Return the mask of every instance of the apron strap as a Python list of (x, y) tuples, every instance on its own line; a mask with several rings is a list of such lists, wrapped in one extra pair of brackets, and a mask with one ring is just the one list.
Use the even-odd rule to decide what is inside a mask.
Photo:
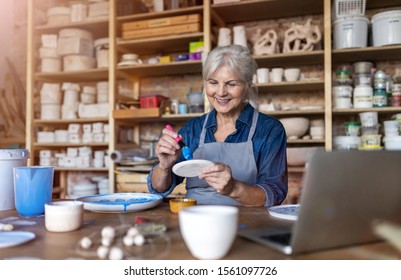
[(204, 144), (205, 140), (206, 130), (206, 126), (209, 116), (211, 112), (207, 113), (203, 126), (201, 133), (200, 138), (199, 146)]
[(257, 122), (258, 116), (259, 115), (258, 111), (254, 109), (253, 117), (252, 122), (252, 126), (251, 126), (247, 141), (251, 141), (253, 137), (254, 133), (256, 129)]

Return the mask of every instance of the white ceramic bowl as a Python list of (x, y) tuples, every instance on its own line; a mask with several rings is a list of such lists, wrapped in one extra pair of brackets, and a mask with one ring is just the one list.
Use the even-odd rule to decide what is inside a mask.
[(298, 81), (300, 77), (301, 71), (299, 68), (288, 68), (284, 70), (284, 76), (286, 80), (286, 81), (291, 82)]
[(318, 150), (323, 150), (323, 147), (291, 147), (287, 148), (287, 165), (290, 166), (304, 166), (311, 156), (312, 154)]
[(178, 214), (180, 230), (185, 243), (193, 256), (199, 259), (221, 259), (227, 254), (231, 247), (236, 236), (238, 225), (238, 208), (233, 206), (209, 205), (198, 205), (181, 209)]
[(79, 201), (57, 201), (45, 204), (45, 226), (48, 231), (55, 232), (66, 232), (73, 231), (78, 229), (82, 226), (83, 218), (83, 202)]
[(308, 118), (298, 117), (290, 117), (288, 118), (281, 118), (279, 119), (281, 123), (282, 123), (285, 129), (288, 138), (299, 138), (305, 135), (309, 128), (310, 121)]

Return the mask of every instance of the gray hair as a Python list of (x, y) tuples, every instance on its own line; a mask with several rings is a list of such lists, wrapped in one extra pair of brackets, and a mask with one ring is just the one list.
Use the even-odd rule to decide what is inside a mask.
[(230, 45), (222, 47), (219, 46), (213, 49), (208, 55), (203, 67), (203, 77), (204, 89), (206, 82), (217, 69), (223, 66), (228, 66), (239, 78), (246, 86), (246, 101), (250, 103), (253, 107), (257, 107), (258, 92), (257, 87), (253, 82), (253, 78), (256, 73), (257, 65), (248, 48), (238, 45)]

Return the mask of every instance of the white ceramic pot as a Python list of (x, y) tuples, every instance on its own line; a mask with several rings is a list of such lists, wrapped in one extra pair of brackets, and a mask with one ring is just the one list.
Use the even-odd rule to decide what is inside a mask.
[(286, 80), (286, 81), (291, 82), (298, 81), (300, 77), (301, 71), (299, 68), (288, 68), (284, 70), (284, 76)]
[(371, 20), (372, 24), (372, 37), (374, 46), (381, 46), (388, 45), (401, 44), (401, 10), (395, 10), (393, 11), (383, 12), (374, 15)]
[(79, 201), (58, 201), (45, 204), (45, 226), (48, 231), (55, 232), (66, 232), (73, 231), (78, 229), (82, 226), (83, 218), (83, 202)]
[(334, 21), (333, 25), (334, 31), (334, 49), (353, 48), (362, 48), (367, 46), (368, 30), (369, 19), (365, 16), (347, 16), (338, 19)]

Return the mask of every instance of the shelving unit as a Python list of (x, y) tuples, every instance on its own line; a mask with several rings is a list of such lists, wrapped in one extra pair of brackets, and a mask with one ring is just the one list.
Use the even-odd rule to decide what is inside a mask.
[[(144, 116), (135, 118), (127, 116), (115, 117), (114, 111), (118, 103), (128, 99), (138, 98), (141, 94), (141, 83), (145, 78), (154, 77), (189, 75), (201, 75), (202, 61), (182, 61), (154, 64), (143, 64), (122, 67), (117, 65), (123, 53), (136, 53), (140, 56), (148, 56), (188, 51), (189, 42), (203, 39), (206, 54), (217, 44), (216, 28), (250, 22), (305, 16), (321, 16), (323, 21), (322, 40), (323, 49), (300, 53), (279, 53), (272, 55), (254, 56), (259, 67), (282, 67), (319, 66), (322, 72), (322, 78), (291, 82), (258, 84), (259, 93), (262, 98), (272, 93), (279, 94), (292, 93), (322, 96), (325, 108), (316, 110), (290, 110), (264, 112), (275, 117), (300, 116), (325, 119), (325, 140), (288, 140), (289, 146), (324, 146), (327, 151), (332, 150), (333, 122), (338, 118), (356, 115), (365, 111), (376, 111), (382, 116), (401, 112), (401, 107), (395, 107), (360, 109), (332, 109), (332, 71), (335, 64), (362, 61), (380, 62), (390, 60), (401, 60), (401, 46), (369, 47), (361, 49), (352, 49), (332, 50), (332, 20), (332, 5), (330, 0), (307, 0), (303, 1), (285, 0), (250, 0), (221, 4), (211, 4), (212, 0), (204, 0), (203, 6), (183, 8), (156, 13), (151, 12), (126, 16), (117, 16), (117, 0), (109, 0), (109, 17), (83, 22), (59, 26), (35, 26), (35, 7), (37, 1), (29, 0), (28, 19), (27, 92), (27, 122), (26, 145), (33, 155), (42, 148), (63, 148), (67, 146), (60, 143), (48, 144), (36, 143), (35, 130), (40, 128), (66, 128), (71, 121), (67, 120), (48, 121), (35, 118), (33, 110), (37, 94), (36, 87), (39, 82), (73, 82), (78, 83), (104, 81), (109, 81), (109, 118), (77, 119), (72, 122), (81, 124), (100, 122), (109, 124), (110, 136), (108, 143), (89, 143), (93, 148), (104, 148), (111, 151), (121, 148), (131, 148), (140, 146), (140, 127), (151, 123), (182, 123), (191, 118), (202, 114), (169, 115), (163, 114), (153, 117)], [(37, 72), (37, 42), (40, 34), (57, 32), (65, 27), (85, 29), (92, 32), (95, 38), (109, 37), (109, 68), (70, 72), (44, 73)], [(202, 14), (203, 25), (202, 32), (179, 35), (156, 37), (133, 40), (119, 40), (123, 23), (142, 20), (160, 19), (173, 16), (194, 14)], [(114, 191), (116, 186), (115, 173), (117, 166), (111, 162), (108, 168), (94, 168), (78, 169), (82, 171), (108, 172), (110, 183), (110, 190)], [(117, 135), (120, 127), (134, 127), (134, 143), (119, 143)], [(367, 9), (391, 8), (397, 6), (390, 0), (368, 0)], [(118, 80), (127, 80), (131, 82), (133, 90), (131, 96), (121, 96), (118, 92)], [(55, 168), (65, 180), (67, 173), (77, 171), (70, 168)], [(303, 172), (303, 168), (292, 168), (289, 172)], [(38, 164), (33, 156), (29, 164)], [(68, 144), (68, 146), (79, 146), (74, 144)]]

